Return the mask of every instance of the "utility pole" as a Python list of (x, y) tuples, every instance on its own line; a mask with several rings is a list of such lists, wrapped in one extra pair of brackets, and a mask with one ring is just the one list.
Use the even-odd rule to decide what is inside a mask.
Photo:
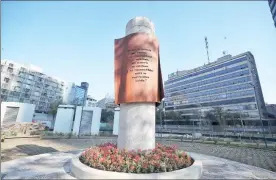
[(205, 46), (207, 54), (208, 64), (210, 63), (209, 55), (208, 46), (208, 41), (206, 36), (205, 39)]

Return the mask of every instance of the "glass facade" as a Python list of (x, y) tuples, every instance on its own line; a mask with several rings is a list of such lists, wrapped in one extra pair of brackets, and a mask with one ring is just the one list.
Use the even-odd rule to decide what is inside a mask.
[(67, 83), (65, 87), (63, 101), (64, 104), (77, 105), (79, 106), (86, 105), (87, 94), (89, 86), (90, 85), (86, 82), (82, 82), (80, 87), (71, 82), (69, 83)]
[(276, 26), (276, 1), (274, 0), (270, 0), (268, 1), (272, 16), (272, 18), (274, 22), (275, 28)]
[(86, 98), (86, 89), (83, 89), (83, 88), (79, 86), (75, 86), (75, 87), (74, 103), (72, 104), (79, 105), (83, 105), (84, 103), (84, 98)]
[[(237, 56), (222, 60), (218, 60), (193, 70), (186, 71), (181, 75), (177, 75), (177, 73), (171, 73), (165, 84), (165, 109), (167, 112), (172, 111), (180, 111), (182, 115), (194, 113), (196, 111), (208, 111), (215, 107), (221, 107), (226, 111), (239, 112), (245, 118), (258, 120), (259, 115), (258, 110), (257, 101), (260, 101), (259, 105), (263, 103), (263, 99), (261, 91), (260, 84), (255, 82), (258, 76), (256, 73), (256, 68), (253, 56), (251, 53), (247, 52)], [(255, 96), (255, 87), (256, 89), (257, 99)]]

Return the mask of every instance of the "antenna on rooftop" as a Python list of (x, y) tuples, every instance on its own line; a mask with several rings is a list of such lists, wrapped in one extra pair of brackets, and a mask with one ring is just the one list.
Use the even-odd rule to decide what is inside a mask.
[(208, 61), (208, 65), (210, 62), (209, 56), (208, 45), (208, 41), (206, 35), (205, 37), (205, 42), (207, 55)]
[(227, 55), (228, 53), (226, 49), (227, 49), (226, 46), (226, 39), (228, 38), (224, 37), (225, 46), (225, 50), (223, 50), (222, 54), (223, 52), (223, 56)]

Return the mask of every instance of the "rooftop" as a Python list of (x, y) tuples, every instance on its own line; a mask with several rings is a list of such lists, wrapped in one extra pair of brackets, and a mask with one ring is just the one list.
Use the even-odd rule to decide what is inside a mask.
[(234, 56), (233, 56), (229, 54), (228, 54), (217, 59), (216, 61), (208, 63), (209, 64), (203, 64), (205, 65), (196, 68), (190, 69), (192, 70), (187, 70), (177, 71), (168, 75), (168, 80), (170, 80), (181, 77), (182, 76), (190, 74), (204, 69), (207, 68), (214, 66), (215, 66), (222, 63), (230, 60), (233, 59), (247, 55), (252, 55), (250, 51), (244, 53)]

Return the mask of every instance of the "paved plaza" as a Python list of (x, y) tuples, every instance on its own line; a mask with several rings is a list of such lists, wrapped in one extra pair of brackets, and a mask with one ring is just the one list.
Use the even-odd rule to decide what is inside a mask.
[[(2, 175), (1, 179), (54, 179), (75, 179), (70, 173), (70, 159), (74, 156), (81, 152), (80, 149), (79, 151), (46, 153), (45, 154), (27, 157), (5, 162), (1, 164), (1, 169)], [(193, 157), (198, 159), (202, 161), (203, 165), (203, 173), (201, 179), (261, 179), (273, 179), (276, 177), (276, 173), (252, 166), (247, 165), (232, 161), (220, 158), (194, 153), (190, 153)]]
[[(73, 178), (68, 172), (70, 158), (79, 152), (80, 150), (96, 144), (107, 142), (116, 142), (116, 138), (90, 139), (61, 139), (41, 140), (37, 138), (30, 138), (26, 139), (8, 139), (3, 143), (1, 143), (1, 149), (2, 153), (1, 157), (2, 161), (8, 161), (1, 164), (2, 168), (1, 170), (5, 179), (14, 178), (40, 178), (38, 179), (47, 178)], [(276, 175), (272, 171), (276, 172), (276, 151), (258, 149), (241, 147), (230, 147), (219, 145), (206, 144), (182, 142), (176, 142), (164, 141), (165, 144), (177, 144), (182, 149), (189, 152), (202, 160), (204, 170), (202, 179), (222, 178), (237, 178), (256, 179), (260, 178), (271, 179), (275, 179)], [(32, 155), (43, 154), (38, 156), (34, 156)], [(32, 156), (25, 158), (21, 157)], [(20, 162), (23, 164), (19, 166)]]

